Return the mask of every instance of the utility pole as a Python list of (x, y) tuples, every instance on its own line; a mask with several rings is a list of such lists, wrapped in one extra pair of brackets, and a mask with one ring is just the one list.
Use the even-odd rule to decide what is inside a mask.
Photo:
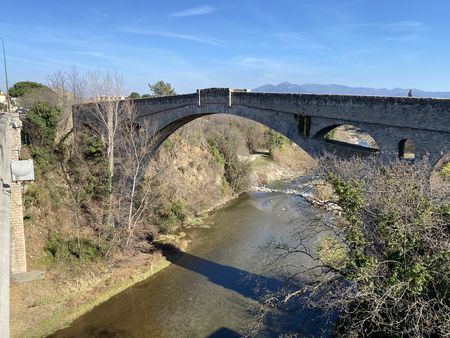
[(0, 37), (0, 39), (2, 42), (3, 51), (4, 67), (5, 78), (6, 88), (7, 107), (7, 109), (8, 113), (9, 112), (11, 108), (11, 106), (9, 94), (8, 88), (9, 88), (8, 82), (7, 67), (6, 58), (5, 47), (3, 38)]

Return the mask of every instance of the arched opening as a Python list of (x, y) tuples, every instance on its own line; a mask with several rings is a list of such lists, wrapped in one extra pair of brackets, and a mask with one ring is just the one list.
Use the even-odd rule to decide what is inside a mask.
[(374, 138), (369, 134), (363, 130), (354, 126), (350, 125), (333, 125), (322, 130), (317, 134), (316, 138), (322, 139), (329, 143), (347, 146), (364, 151), (369, 152), (379, 152), (380, 148)]
[(400, 159), (411, 160), (411, 161), (415, 160), (416, 156), (416, 148), (414, 142), (413, 142), (409, 139), (405, 139), (399, 142), (399, 157)]
[(294, 175), (300, 176), (309, 172), (315, 163), (311, 157), (292, 141), (269, 127), (246, 118), (222, 114), (212, 114), (170, 125), (170, 135), (167, 129), (163, 130), (165, 138), (160, 141), (160, 145), (155, 152), (146, 175), (153, 178), (151, 192), (158, 192), (159, 200), (156, 209), (160, 211), (156, 222), (162, 232), (170, 232), (182, 221), (175, 218), (181, 208), (188, 218), (199, 217), (203, 210), (212, 208), (223, 200), (229, 199), (231, 195), (238, 194), (250, 186), (255, 187), (273, 180), (284, 179)]

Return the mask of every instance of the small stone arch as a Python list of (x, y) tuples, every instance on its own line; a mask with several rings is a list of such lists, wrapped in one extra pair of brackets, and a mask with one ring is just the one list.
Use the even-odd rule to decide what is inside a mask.
[(348, 124), (338, 124), (329, 126), (321, 130), (315, 135), (315, 139), (322, 140), (328, 143), (345, 146), (356, 149), (366, 152), (371, 153), (375, 153), (380, 152), (380, 148), (375, 140), (369, 133), (364, 130), (352, 125)]
[(415, 144), (412, 140), (408, 139), (404, 139), (399, 142), (398, 149), (398, 155), (400, 159), (414, 161), (416, 157), (416, 148)]

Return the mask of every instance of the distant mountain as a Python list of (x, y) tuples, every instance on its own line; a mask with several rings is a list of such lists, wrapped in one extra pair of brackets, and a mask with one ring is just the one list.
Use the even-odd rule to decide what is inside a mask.
[[(306, 84), (300, 85), (287, 82), (283, 82), (277, 85), (268, 84), (254, 89), (251, 91), (258, 92), (287, 93), (321, 94), (363, 95), (374, 96), (407, 96), (409, 89), (396, 88), (392, 89), (381, 88), (381, 89), (361, 87), (350, 87), (342, 85), (332, 84), (327, 85), (315, 84)], [(431, 92), (418, 89), (412, 89), (413, 97), (420, 97), (443, 98), (450, 98), (450, 92)]]

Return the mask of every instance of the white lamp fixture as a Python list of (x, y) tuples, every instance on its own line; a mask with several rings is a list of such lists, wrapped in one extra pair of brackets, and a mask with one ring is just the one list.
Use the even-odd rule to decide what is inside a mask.
[(35, 180), (34, 171), (34, 167), (33, 160), (29, 159), (30, 160), (15, 160), (11, 161), (11, 166), (12, 180), (16, 182), (19, 181), (33, 181)]

